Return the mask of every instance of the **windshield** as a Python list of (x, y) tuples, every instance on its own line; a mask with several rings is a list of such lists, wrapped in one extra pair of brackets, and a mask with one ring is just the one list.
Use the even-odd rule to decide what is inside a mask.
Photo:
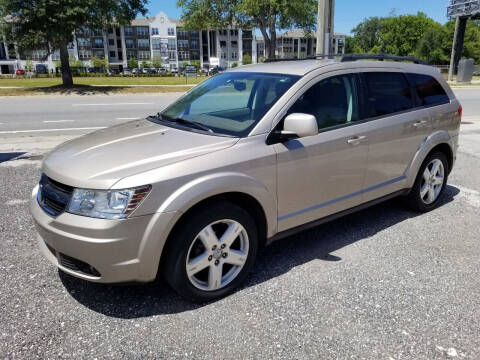
[(161, 119), (175, 121), (182, 120), (184, 124), (195, 123), (204, 127), (215, 133), (239, 137), (243, 137), (247, 135), (266, 113), (278, 100), (300, 77), (289, 75), (240, 72), (231, 72), (214, 76), (197, 86), (161, 113)]

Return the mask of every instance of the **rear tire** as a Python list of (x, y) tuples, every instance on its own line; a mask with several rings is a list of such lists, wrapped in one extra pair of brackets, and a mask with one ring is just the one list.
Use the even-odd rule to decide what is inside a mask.
[(169, 241), (163, 267), (164, 277), (171, 287), (183, 297), (191, 301), (202, 303), (223, 297), (233, 292), (244, 280), (252, 268), (254, 264), (258, 249), (258, 231), (254, 221), (248, 212), (233, 203), (225, 202), (217, 202), (198, 209), (183, 220)]
[(447, 158), (443, 152), (436, 152), (429, 155), (425, 160), (421, 166), (413, 187), (407, 196), (406, 201), (410, 208), (419, 212), (427, 212), (439, 207), (440, 199), (445, 189), (447, 183), (449, 171), (449, 166)]

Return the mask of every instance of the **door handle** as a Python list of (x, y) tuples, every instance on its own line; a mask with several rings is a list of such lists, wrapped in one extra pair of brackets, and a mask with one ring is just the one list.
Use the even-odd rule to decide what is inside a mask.
[(347, 140), (347, 143), (353, 145), (357, 145), (361, 143), (362, 141), (366, 139), (366, 136), (356, 136)]
[(418, 122), (417, 122), (413, 124), (413, 126), (419, 128), (417, 127), (421, 127), (425, 126), (428, 122), (429, 121), (423, 120)]

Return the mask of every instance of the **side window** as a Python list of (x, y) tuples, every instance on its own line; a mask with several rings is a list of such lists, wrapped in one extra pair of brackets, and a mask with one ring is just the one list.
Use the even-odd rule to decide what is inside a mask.
[(370, 73), (364, 73), (365, 84), (367, 92), (366, 97), (365, 110), (367, 118), (372, 117), (382, 116), (410, 109), (414, 106), (413, 99), (408, 81), (402, 73), (374, 72)]
[(345, 124), (359, 120), (357, 94), (356, 77), (353, 75), (342, 75), (329, 78), (321, 81), (313, 86), (303, 94), (289, 110), (287, 114), (296, 113), (303, 113), (310, 114), (315, 116), (320, 130)]
[(427, 75), (417, 74), (408, 74), (416, 90), (420, 102), (420, 106), (438, 105), (448, 103), (450, 100), (448, 96), (443, 88), (436, 79), (431, 76)]

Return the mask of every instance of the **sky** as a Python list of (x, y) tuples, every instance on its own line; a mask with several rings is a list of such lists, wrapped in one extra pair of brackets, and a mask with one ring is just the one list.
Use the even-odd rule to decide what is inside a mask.
[[(405, 14), (415, 14), (420, 10), (435, 20), (443, 24), (447, 21), (446, 14), (446, 8), (450, 1), (448, 0), (367, 0), (363, 1), (357, 0), (336, 0), (335, 15), (335, 32), (349, 34), (354, 27), (364, 19), (373, 16), (387, 16), (393, 12), (398, 15)], [(176, 7), (176, 0), (150, 0), (149, 9), (149, 16), (154, 15), (163, 10), (169, 17), (176, 18), (181, 18), (181, 10)]]

